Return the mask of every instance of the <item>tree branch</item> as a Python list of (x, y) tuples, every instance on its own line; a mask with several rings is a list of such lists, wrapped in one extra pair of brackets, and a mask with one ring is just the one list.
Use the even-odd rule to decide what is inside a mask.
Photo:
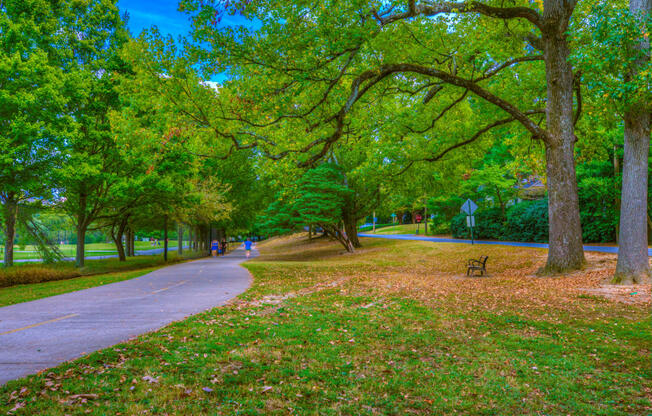
[[(445, 155), (454, 150), (474, 142), (487, 132), (494, 128), (517, 120), (513, 117), (509, 117), (504, 119), (498, 120), (486, 126), (481, 129), (468, 139), (450, 146), (436, 155), (428, 158), (420, 159), (420, 161), (434, 162), (442, 159)], [(528, 114), (532, 114), (543, 113), (545, 110), (531, 110), (526, 112)]]
[(538, 12), (533, 9), (526, 7), (509, 7), (507, 8), (490, 6), (477, 1), (459, 2), (437, 1), (431, 1), (425, 0), (418, 2), (414, 0), (409, 0), (407, 10), (396, 13), (392, 13), (393, 8), (381, 14), (375, 12), (375, 16), (382, 26), (390, 24), (396, 21), (412, 18), (421, 15), (430, 17), (446, 13), (477, 13), (488, 17), (506, 19), (524, 18), (539, 28), (543, 25), (542, 19)]

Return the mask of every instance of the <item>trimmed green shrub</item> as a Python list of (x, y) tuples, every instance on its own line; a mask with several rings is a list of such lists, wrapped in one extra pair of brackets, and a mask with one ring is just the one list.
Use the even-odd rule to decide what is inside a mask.
[(542, 200), (522, 202), (511, 207), (507, 210), (505, 227), (502, 238), (505, 240), (531, 242), (539, 242), (543, 243), (548, 241), (548, 202), (546, 198)]
[[(504, 221), (500, 208), (491, 208), (487, 209), (480, 209), (475, 212), (475, 219), (474, 238), (479, 239), (500, 239), (503, 233)], [(460, 213), (451, 220), (451, 230), (454, 238), (470, 238), (470, 232), (466, 222), (466, 214)]]

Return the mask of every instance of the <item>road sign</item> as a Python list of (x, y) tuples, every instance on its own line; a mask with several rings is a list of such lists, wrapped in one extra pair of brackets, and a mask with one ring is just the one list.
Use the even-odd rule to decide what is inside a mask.
[(475, 216), (468, 216), (466, 217), (467, 223), (467, 227), (472, 228), (470, 227), (475, 227)]
[(422, 221), (422, 217), (421, 214), (417, 214), (415, 217), (417, 223), (419, 223)]
[(392, 212), (391, 217), (396, 217), (396, 215), (397, 214), (393, 213)]
[(472, 200), (468, 199), (463, 204), (460, 210), (468, 215), (472, 215), (476, 211), (478, 207)]

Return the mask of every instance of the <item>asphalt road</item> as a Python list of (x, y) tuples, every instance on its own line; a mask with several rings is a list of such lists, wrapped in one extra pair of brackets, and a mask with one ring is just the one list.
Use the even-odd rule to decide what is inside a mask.
[(238, 249), (226, 256), (217, 258), (208, 258), (166, 267), (134, 279), (0, 308), (0, 385), (92, 352), (127, 340), (138, 335), (155, 330), (175, 321), (222, 304), (246, 290), (252, 282), (248, 271), (239, 264), (245, 260), (244, 249)]
[[(388, 235), (390, 234), (379, 234), (359, 233), (358, 237), (382, 238), (386, 239), (407, 240), (427, 241), (445, 243), (471, 243), (472, 240), (434, 237), (406, 234)], [(475, 240), (475, 244), (497, 245), (506, 246), (534, 248), (549, 248), (548, 244), (542, 243), (511, 242), (505, 241), (497, 241)], [(618, 247), (612, 246), (598, 246), (584, 245), (584, 250), (592, 252), (612, 253), (614, 254), (618, 253)], [(652, 249), (648, 249), (648, 255), (652, 257)]]

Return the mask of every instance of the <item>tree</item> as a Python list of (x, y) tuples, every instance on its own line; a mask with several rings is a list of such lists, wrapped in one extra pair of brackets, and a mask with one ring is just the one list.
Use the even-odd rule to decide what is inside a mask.
[(13, 265), (13, 249), (19, 204), (30, 199), (49, 197), (52, 184), (50, 172), (59, 159), (58, 149), (61, 140), (66, 134), (66, 124), (70, 120), (63, 115), (65, 100), (61, 93), (65, 86), (55, 51), (60, 47), (60, 40), (56, 34), (59, 27), (57, 2), (51, 1), (20, 1), (0, 2), (0, 81), (0, 153), (0, 200), (5, 232), (5, 244), (4, 263), (5, 267)]
[(56, 173), (62, 199), (61, 206), (74, 220), (77, 234), (76, 263), (78, 267), (84, 267), (85, 236), (92, 223), (101, 219), (100, 215), (110, 204), (110, 189), (119, 182), (124, 166), (111, 129), (109, 114), (121, 106), (118, 92), (119, 74), (129, 70), (119, 56), (119, 51), (129, 36), (114, 0), (92, 0), (79, 7), (72, 7), (70, 14), (66, 16), (66, 25), (70, 38), (70, 48), (73, 52), (63, 66), (75, 84), (67, 110), (75, 120), (76, 132), (66, 143), (64, 164)]
[[(187, 0), (182, 7), (195, 17), (198, 54), (207, 72), (228, 69), (234, 76), (233, 95), (223, 102), (213, 124), (223, 120), (222, 133), (235, 149), (254, 146), (269, 157), (278, 158), (293, 154), (305, 154), (300, 165), (308, 166), (327, 156), (329, 149), (346, 135), (357, 118), (378, 102), (392, 99), (400, 101), (433, 126), (456, 106), (470, 102), (478, 108), (481, 100), (495, 108), (485, 112), (485, 123), (467, 139), (442, 146), (438, 152), (419, 160), (438, 161), (453, 150), (474, 142), (493, 128), (516, 122), (533, 138), (545, 144), (550, 221), (550, 248), (546, 269), (555, 272), (580, 268), (584, 262), (574, 159), (574, 126), (580, 114), (572, 110), (579, 80), (568, 60), (570, 52), (567, 31), (577, 1), (544, 0), (542, 10), (526, 6), (505, 7), (479, 2), (398, 1), (366, 3), (352, 0), (306, 10), (284, 2), (241, 1), (222, 3), (217, 8), (205, 2)], [(241, 12), (262, 22), (262, 30), (234, 30), (222, 26), (212, 17), (224, 12)], [(282, 140), (282, 131), (304, 131), (306, 138), (299, 143)], [(529, 72), (543, 76), (542, 69), (546, 78), (544, 97), (540, 96)], [(535, 104), (545, 102), (546, 124), (542, 127), (539, 118), (545, 110)], [(457, 97), (443, 104), (439, 98)], [(412, 133), (406, 128), (397, 138)], [(499, 45), (501, 49), (487, 47), (489, 43)], [(534, 97), (524, 97), (535, 91)]]
[(624, 150), (622, 180), (622, 193), (620, 201), (619, 253), (614, 281), (626, 283), (650, 281), (648, 253), (647, 216), (648, 163), (651, 126), (652, 98), (650, 89), (652, 66), (650, 60), (649, 35), (652, 24), (652, 0), (630, 0), (628, 10), (623, 2), (601, 4), (589, 10), (578, 32), (578, 42), (592, 47), (579, 50), (575, 57), (596, 93), (608, 100), (624, 120)]

